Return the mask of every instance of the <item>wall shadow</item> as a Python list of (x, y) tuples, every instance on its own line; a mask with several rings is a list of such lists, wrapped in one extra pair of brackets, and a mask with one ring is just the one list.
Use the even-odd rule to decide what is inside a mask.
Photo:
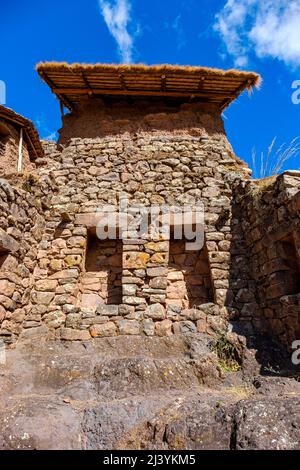
[(0, 252), (0, 269), (1, 269), (5, 262), (9, 254), (8, 252)]

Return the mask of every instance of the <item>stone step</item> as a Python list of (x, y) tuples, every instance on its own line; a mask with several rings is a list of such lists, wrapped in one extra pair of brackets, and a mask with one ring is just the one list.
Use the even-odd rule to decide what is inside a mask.
[(106, 400), (121, 399), (138, 395), (146, 396), (151, 393), (163, 393), (173, 390), (186, 390), (197, 387), (205, 383), (205, 379), (201, 365), (194, 361), (175, 357), (171, 357), (167, 359), (135, 358), (125, 358), (116, 359), (96, 365), (94, 375), (98, 394), (101, 400)]
[(67, 396), (74, 400), (102, 400), (106, 401), (175, 390), (186, 390), (206, 384), (217, 384), (220, 379), (217, 357), (210, 350), (208, 346), (209, 339), (201, 335), (180, 335), (169, 338), (160, 338), (122, 337), (98, 340), (93, 343), (68, 344), (45, 342), (36, 347), (28, 345), (7, 352), (7, 362), (0, 372), (0, 384), (5, 392), (2, 396), (41, 394), (45, 395), (60, 394)]
[(241, 373), (228, 374), (221, 382), (215, 356), (208, 347), (208, 338), (200, 335), (187, 335), (169, 338), (127, 338), (103, 340), (92, 343), (66, 345), (61, 342), (48, 342), (24, 345), (8, 351), (6, 364), (0, 365), (0, 449), (173, 449), (234, 449), (241, 448), (267, 449), (271, 448), (290, 449), (299, 447), (299, 386), (295, 380), (276, 377), (268, 379), (261, 377), (255, 381), (255, 387), (243, 382)]

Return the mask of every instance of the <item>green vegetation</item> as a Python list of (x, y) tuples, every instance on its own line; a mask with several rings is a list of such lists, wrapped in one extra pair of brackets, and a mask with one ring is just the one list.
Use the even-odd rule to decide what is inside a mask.
[(226, 334), (220, 334), (211, 344), (211, 348), (217, 355), (219, 359), (219, 364), (221, 368), (224, 372), (236, 372), (241, 369), (240, 358), (240, 354), (238, 349), (236, 345), (235, 345), (227, 339)]

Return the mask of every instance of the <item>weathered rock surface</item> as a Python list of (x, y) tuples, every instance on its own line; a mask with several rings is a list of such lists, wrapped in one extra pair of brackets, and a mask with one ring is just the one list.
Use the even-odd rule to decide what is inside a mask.
[(219, 366), (218, 358), (209, 348), (210, 337), (200, 334), (186, 334), (163, 337), (122, 336), (111, 338), (97, 338), (89, 342), (22, 341), (13, 349), (7, 350), (7, 360), (5, 365), (0, 365), (0, 449), (227, 449), (300, 449), (300, 385), (293, 378), (252, 376), (244, 383), (242, 371), (224, 375)]
[(282, 398), (268, 397), (258, 400), (242, 400), (237, 406), (234, 414), (236, 433), (234, 437), (236, 449), (246, 449), (253, 450), (257, 449), (280, 450), (295, 450), (300, 448), (300, 406), (299, 389), (298, 396)]

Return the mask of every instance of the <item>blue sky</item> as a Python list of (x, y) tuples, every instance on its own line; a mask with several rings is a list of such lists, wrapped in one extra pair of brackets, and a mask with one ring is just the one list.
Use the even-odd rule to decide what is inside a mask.
[[(61, 125), (58, 102), (35, 72), (35, 66), (39, 61), (98, 62), (112, 63), (125, 62), (152, 64), (164, 63), (200, 65), (223, 68), (235, 67), (257, 71), (263, 76), (262, 88), (249, 96), (245, 93), (225, 111), (224, 121), (228, 136), (238, 156), (251, 164), (251, 149), (256, 146), (257, 152), (265, 151), (275, 136), (279, 145), (300, 135), (300, 104), (292, 104), (292, 83), (300, 78), (300, 0), (154, 0), (42, 0), (9, 0), (1, 0), (1, 19), (0, 38), (2, 58), (0, 66), (0, 79), (6, 83), (7, 91), (6, 104), (35, 122), (42, 137), (52, 137)], [(300, 155), (287, 163), (285, 167), (298, 169), (300, 165)]]

